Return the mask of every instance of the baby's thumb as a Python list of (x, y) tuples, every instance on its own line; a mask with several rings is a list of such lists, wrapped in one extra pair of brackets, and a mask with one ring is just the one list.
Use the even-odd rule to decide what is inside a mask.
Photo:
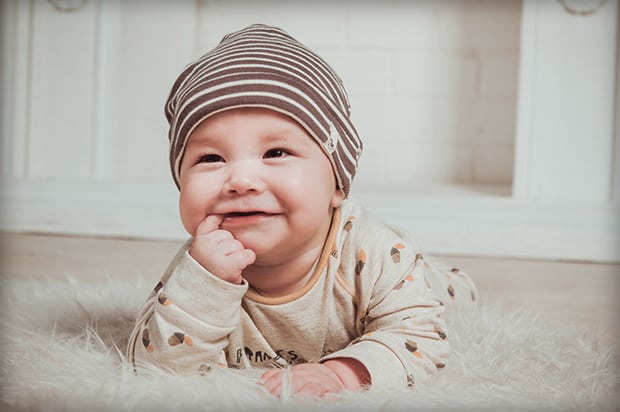
[(218, 229), (223, 220), (223, 216), (219, 215), (208, 215), (197, 227), (195, 237), (198, 237), (212, 232)]
[(245, 252), (246, 262), (247, 262), (245, 266), (248, 266), (254, 263), (256, 259), (256, 255), (254, 251), (250, 249), (245, 249), (244, 252)]

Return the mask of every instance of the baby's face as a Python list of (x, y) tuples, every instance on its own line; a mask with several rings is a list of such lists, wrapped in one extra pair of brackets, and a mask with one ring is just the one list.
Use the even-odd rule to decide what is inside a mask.
[(180, 179), (180, 214), (185, 229), (193, 236), (199, 223), (212, 214), (221, 215), (223, 219), (220, 228), (228, 231), (247, 248), (253, 250), (257, 256), (257, 263), (267, 264), (291, 258), (322, 244), (330, 224), (331, 208), (339, 206), (345, 196), (337, 187), (330, 162), (319, 146), (298, 123), (286, 116), (267, 109), (245, 108), (225, 111), (212, 116), (201, 123), (190, 136), (181, 166)]

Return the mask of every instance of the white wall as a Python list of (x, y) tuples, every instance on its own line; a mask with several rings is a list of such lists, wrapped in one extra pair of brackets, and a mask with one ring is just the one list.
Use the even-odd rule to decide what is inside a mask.
[[(166, 127), (162, 114), (163, 102), (176, 74), (191, 59), (215, 46), (224, 34), (257, 21), (281, 26), (324, 56), (340, 73), (351, 96), (354, 116), (367, 147), (356, 186), (373, 190), (388, 183), (401, 191), (420, 179), (435, 182), (511, 185), (512, 179), (520, 13), (519, 1), (359, 2), (354, 8), (345, 0), (331, 4), (300, 1), (267, 0), (226, 2), (90, 1), (73, 13), (59, 13), (48, 1), (10, 2), (8, 11), (16, 14), (17, 27), (8, 34), (20, 43), (17, 51), (27, 50), (14, 74), (24, 82), (15, 91), (14, 99), (26, 98), (16, 112), (28, 117), (13, 125), (22, 136), (15, 136), (15, 130), (6, 130), (5, 134), (14, 136), (12, 151), (5, 151), (4, 176), (32, 178), (87, 179), (167, 179), (167, 164), (150, 158), (161, 159), (166, 150)], [(29, 70), (23, 78), (18, 71)]]
[(236, 2), (204, 1), (198, 22), (202, 29), (199, 44), (202, 51), (213, 47), (223, 34), (258, 20), (284, 27), (323, 56), (342, 76), (352, 101), (353, 116), (367, 146), (356, 184), (358, 188), (374, 190), (388, 185), (395, 190), (409, 190), (422, 180), (434, 183), (491, 184), (510, 186), (512, 181), (519, 41), (520, 1), (417, 1), (357, 2), (337, 1), (330, 4), (298, 1), (288, 2), (270, 0), (261, 2)]
[(211, 48), (227, 33), (257, 21), (281, 26), (325, 57), (342, 76), (352, 99), (353, 114), (366, 146), (353, 192), (385, 219), (403, 224), (427, 250), (438, 252), (604, 260), (618, 260), (616, 168), (618, 159), (614, 134), (618, 12), (617, 1), (606, 1), (602, 10), (585, 17), (567, 13), (559, 2), (470, 0), (357, 2), (255, 1), (88, 1), (77, 11), (66, 13), (55, 11), (49, 1), (2, 1), (2, 166), (2, 229), (173, 238), (184, 237), (176, 212), (176, 191), (169, 176), (163, 103), (174, 78), (188, 61)]
[[(614, 180), (614, 152), (616, 109), (614, 102), (618, 78), (617, 2), (612, 2), (593, 16), (567, 15), (556, 2), (532, 1), (527, 4), (529, 12), (521, 46), (529, 51), (521, 60), (521, 89), (519, 134), (517, 142), (519, 152), (515, 185), (515, 194), (520, 197), (571, 202), (604, 202), (612, 200)], [(577, 5), (584, 2), (569, 2)]]

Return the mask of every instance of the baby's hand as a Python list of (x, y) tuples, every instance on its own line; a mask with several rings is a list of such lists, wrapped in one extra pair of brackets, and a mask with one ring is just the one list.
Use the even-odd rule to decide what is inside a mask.
[[(352, 359), (335, 359), (320, 363), (308, 363), (296, 365), (290, 368), (290, 390), (292, 394), (298, 394), (323, 397), (330, 394), (335, 394), (347, 390), (356, 391), (362, 389), (363, 385), (369, 383), (368, 372), (362, 364)], [(283, 381), (285, 372), (281, 369), (273, 369), (264, 373), (261, 378), (262, 385), (272, 394), (279, 397), (282, 395)]]
[(225, 230), (219, 229), (219, 225), (223, 222), (223, 217), (219, 215), (209, 215), (197, 227), (193, 242), (189, 250), (190, 255), (207, 270), (223, 280), (236, 284), (240, 284), (242, 280), (241, 274), (244, 269), (255, 261), (256, 257), (253, 251), (245, 248), (241, 242), (234, 238), (231, 232)]

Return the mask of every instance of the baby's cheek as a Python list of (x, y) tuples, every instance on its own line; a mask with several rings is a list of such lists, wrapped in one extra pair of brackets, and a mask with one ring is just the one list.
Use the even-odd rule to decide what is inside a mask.
[(204, 218), (200, 212), (199, 212), (195, 206), (194, 208), (191, 201), (190, 203), (186, 197), (185, 200), (182, 194), (179, 203), (179, 212), (182, 224), (185, 229), (189, 235), (194, 236), (197, 227)]
[(192, 236), (195, 232), (196, 225), (189, 221), (185, 218), (183, 213), (181, 213), (181, 221), (184, 228), (188, 234)]

